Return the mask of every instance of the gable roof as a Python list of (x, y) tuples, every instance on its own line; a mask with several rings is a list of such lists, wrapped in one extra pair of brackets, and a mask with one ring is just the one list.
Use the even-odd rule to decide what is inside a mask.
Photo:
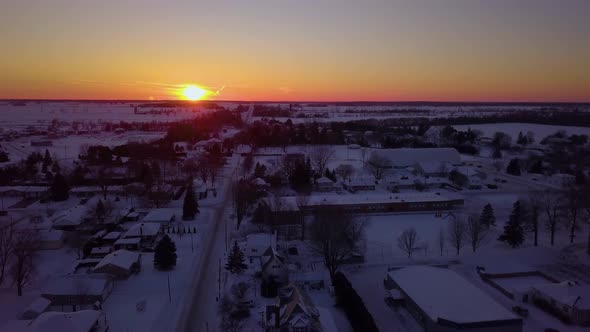
[(102, 314), (100, 311), (90, 310), (83, 310), (75, 312), (45, 312), (31, 322), (24, 331), (29, 332), (64, 331), (73, 332), (86, 332), (90, 331)]
[(123, 249), (121, 249), (107, 255), (95, 266), (93, 270), (97, 270), (106, 266), (110, 265), (114, 266), (119, 267), (126, 270), (130, 270), (131, 268), (139, 259), (140, 254), (135, 252), (128, 251)]

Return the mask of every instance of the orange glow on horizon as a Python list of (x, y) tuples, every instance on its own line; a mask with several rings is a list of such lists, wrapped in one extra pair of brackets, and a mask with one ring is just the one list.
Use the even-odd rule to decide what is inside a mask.
[(181, 91), (182, 98), (191, 101), (196, 101), (204, 99), (210, 92), (205, 89), (199, 87), (195, 85), (186, 85)]

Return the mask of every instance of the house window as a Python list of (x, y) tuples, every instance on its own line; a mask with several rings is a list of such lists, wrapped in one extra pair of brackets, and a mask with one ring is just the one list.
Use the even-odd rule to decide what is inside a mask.
[(293, 332), (307, 332), (307, 327), (295, 327), (293, 330)]

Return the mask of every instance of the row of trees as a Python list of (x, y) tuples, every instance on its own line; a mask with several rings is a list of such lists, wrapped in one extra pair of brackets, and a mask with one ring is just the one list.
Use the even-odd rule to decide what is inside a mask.
[(13, 286), (15, 284), (18, 296), (22, 296), (23, 289), (31, 280), (34, 275), (37, 258), (37, 250), (39, 246), (39, 240), (38, 233), (33, 230), (17, 230), (13, 223), (0, 229), (0, 286), (10, 278)]

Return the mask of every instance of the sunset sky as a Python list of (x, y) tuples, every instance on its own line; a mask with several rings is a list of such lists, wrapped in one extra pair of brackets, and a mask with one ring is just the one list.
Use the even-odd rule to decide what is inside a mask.
[(175, 91), (185, 84), (194, 84), (210, 91), (208, 98), (230, 100), (347, 101), (590, 101), (590, 0), (294, 0), (194, 0), (190, 1), (118, 0), (3, 0), (0, 9), (0, 98), (82, 99), (179, 99)]

